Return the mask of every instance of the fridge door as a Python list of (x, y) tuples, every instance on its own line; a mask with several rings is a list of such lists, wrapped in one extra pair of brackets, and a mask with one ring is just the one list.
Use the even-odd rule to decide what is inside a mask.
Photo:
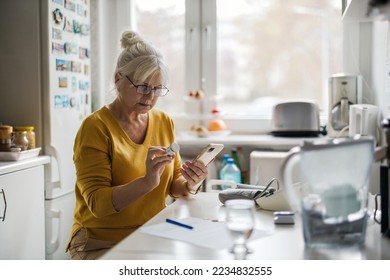
[(42, 8), (42, 14), (47, 20), (42, 23), (43, 40), (42, 45), (46, 50), (42, 52), (44, 78), (43, 87), (43, 139), (44, 145), (43, 150), (45, 154), (51, 156), (52, 160), (51, 164), (47, 166), (46, 175), (46, 199), (52, 199), (62, 195), (74, 189), (76, 176), (73, 161), (73, 144), (77, 131), (85, 117), (91, 113), (91, 105), (90, 44), (90, 5), (85, 1), (76, 2), (66, 1), (43, 1)]
[(74, 191), (54, 199), (45, 201), (46, 217), (45, 227), (46, 229), (46, 259), (51, 260), (63, 260), (70, 259), (69, 254), (65, 252), (68, 241), (70, 237), (72, 225), (73, 225), (73, 212), (75, 204), (75, 200)]

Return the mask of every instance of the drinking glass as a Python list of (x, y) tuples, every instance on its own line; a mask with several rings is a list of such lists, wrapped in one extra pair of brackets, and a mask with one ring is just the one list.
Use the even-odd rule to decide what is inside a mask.
[(225, 202), (226, 210), (226, 225), (231, 237), (233, 241), (233, 246), (231, 251), (236, 257), (240, 255), (245, 255), (252, 252), (247, 246), (247, 241), (251, 235), (253, 231), (254, 227), (254, 201), (245, 199), (233, 199)]

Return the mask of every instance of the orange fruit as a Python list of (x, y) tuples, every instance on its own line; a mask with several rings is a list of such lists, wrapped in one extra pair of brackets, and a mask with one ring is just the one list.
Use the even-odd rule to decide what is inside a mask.
[(215, 119), (211, 121), (208, 127), (208, 130), (211, 131), (219, 131), (224, 130), (226, 129), (226, 125), (224, 121), (220, 119)]

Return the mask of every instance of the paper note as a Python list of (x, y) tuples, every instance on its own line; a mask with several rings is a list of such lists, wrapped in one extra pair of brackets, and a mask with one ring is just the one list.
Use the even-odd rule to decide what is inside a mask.
[[(202, 247), (218, 250), (232, 247), (232, 241), (228, 231), (224, 222), (218, 222), (192, 217), (178, 220), (181, 223), (191, 225), (194, 229), (190, 229), (167, 223), (161, 223), (143, 227), (139, 230), (144, 233), (165, 238), (177, 240), (185, 242)], [(271, 235), (272, 231), (263, 231), (255, 228), (249, 241)], [(212, 240), (212, 242), (208, 241)]]

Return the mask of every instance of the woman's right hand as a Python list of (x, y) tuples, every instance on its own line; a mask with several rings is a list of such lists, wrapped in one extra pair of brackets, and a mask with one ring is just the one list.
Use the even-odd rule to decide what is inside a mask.
[(166, 147), (152, 146), (148, 149), (148, 154), (146, 160), (146, 173), (145, 178), (150, 186), (157, 187), (160, 182), (160, 178), (164, 170), (166, 165), (170, 164), (173, 160), (175, 156), (171, 156), (165, 155), (166, 151)]

